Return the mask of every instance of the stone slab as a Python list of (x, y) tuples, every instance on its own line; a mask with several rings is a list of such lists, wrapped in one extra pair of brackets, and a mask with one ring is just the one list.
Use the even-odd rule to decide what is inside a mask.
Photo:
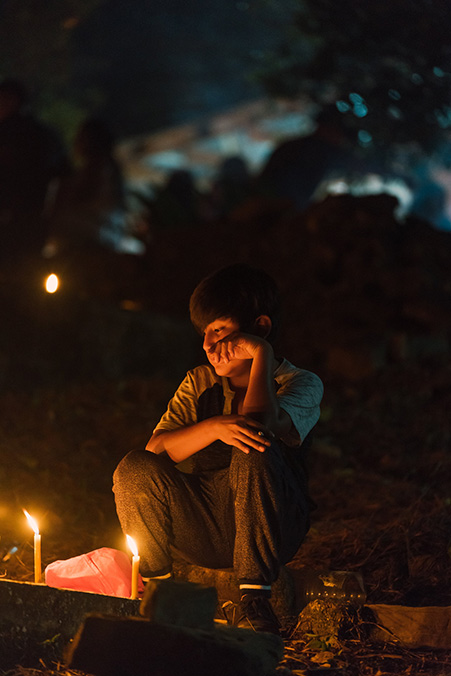
[(96, 615), (87, 617), (68, 652), (68, 663), (71, 668), (99, 676), (261, 676), (273, 674), (283, 655), (283, 642), (281, 638), (272, 634), (254, 632), (249, 629), (219, 626), (211, 631), (173, 626), (138, 618), (120, 618)]
[(411, 607), (392, 605), (376, 604), (367, 606), (375, 616), (375, 625), (372, 632), (372, 639), (390, 642), (398, 642), (409, 648), (427, 648), (451, 650), (451, 607), (428, 606), (424, 607)]
[(139, 616), (140, 601), (98, 594), (49, 587), (44, 584), (38, 584), (0, 579), (0, 640), (1, 668), (8, 669), (17, 664), (24, 666), (37, 666), (39, 658), (59, 660), (67, 644), (74, 636), (87, 615), (94, 612), (112, 613), (119, 616)]

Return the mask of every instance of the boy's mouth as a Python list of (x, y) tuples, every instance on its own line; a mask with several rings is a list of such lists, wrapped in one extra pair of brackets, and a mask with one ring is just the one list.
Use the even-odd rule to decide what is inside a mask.
[(209, 361), (214, 367), (219, 366), (231, 364), (231, 363), (236, 360), (231, 360), (225, 361), (224, 358), (220, 357), (213, 353), (207, 353), (207, 357)]

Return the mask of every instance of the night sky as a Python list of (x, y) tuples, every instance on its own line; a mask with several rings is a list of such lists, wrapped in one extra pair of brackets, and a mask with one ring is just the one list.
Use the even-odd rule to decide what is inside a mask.
[(261, 3), (232, 2), (221, 0), (197, 0), (191, 3), (183, 0), (127, 0), (109, 0), (75, 31), (75, 61), (80, 64), (76, 80), (81, 88), (95, 87), (102, 91), (104, 98), (100, 111), (121, 135), (141, 133), (199, 118), (240, 102), (258, 98), (263, 93), (249, 78), (264, 50), (272, 46), (277, 36), (277, 25), (286, 19), (280, 11), (276, 14)]

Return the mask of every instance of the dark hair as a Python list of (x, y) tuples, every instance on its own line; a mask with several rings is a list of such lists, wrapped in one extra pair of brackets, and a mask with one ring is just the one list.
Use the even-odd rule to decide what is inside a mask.
[(206, 326), (217, 319), (224, 317), (229, 317), (237, 320), (242, 331), (251, 331), (257, 318), (262, 315), (268, 315), (272, 322), (272, 329), (267, 339), (272, 342), (278, 328), (280, 309), (279, 293), (276, 283), (265, 271), (253, 268), (245, 264), (235, 264), (219, 270), (203, 279), (197, 286), (191, 296), (190, 303), (190, 315), (192, 323), (198, 332), (202, 334)]

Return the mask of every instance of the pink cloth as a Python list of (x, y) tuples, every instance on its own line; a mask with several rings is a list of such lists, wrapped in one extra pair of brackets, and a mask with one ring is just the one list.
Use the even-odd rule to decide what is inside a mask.
[[(130, 558), (125, 552), (109, 548), (101, 548), (91, 552), (65, 560), (56, 561), (48, 565), (45, 570), (45, 582), (49, 586), (122, 597), (131, 597), (131, 582), (132, 566)], [(138, 595), (143, 594), (144, 586), (140, 574), (138, 580)]]

